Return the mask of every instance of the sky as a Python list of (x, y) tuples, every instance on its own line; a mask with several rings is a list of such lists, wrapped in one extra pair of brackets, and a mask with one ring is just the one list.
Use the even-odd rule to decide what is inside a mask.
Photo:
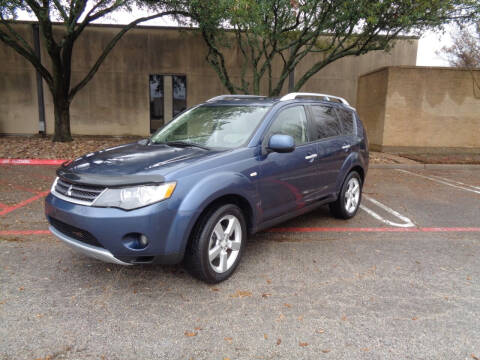
[(447, 60), (439, 54), (436, 53), (441, 50), (445, 46), (450, 46), (452, 42), (451, 38), (448, 33), (454, 30), (450, 27), (449, 27), (446, 33), (429, 31), (423, 34), (419, 41), (418, 45), (417, 58), (417, 66), (450, 66)]

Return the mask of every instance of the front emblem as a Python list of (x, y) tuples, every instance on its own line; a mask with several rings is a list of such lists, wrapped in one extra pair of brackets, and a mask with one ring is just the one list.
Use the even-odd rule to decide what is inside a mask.
[(72, 195), (72, 189), (73, 185), (70, 185), (67, 191), (67, 195), (70, 196)]

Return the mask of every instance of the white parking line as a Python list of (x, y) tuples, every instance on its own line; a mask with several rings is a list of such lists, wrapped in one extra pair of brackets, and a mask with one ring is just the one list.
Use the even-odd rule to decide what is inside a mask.
[(471, 188), (475, 190), (480, 190), (480, 186), (477, 186), (466, 184), (462, 182), (449, 179), (445, 178), (435, 175), (428, 175), (431, 177), (435, 178), (448, 182), (453, 183), (451, 184), (456, 184), (464, 186), (468, 188)]
[(450, 180), (437, 177), (428, 176), (415, 173), (402, 169), (396, 169), (397, 171), (405, 173), (419, 177), (427, 179), (431, 181), (435, 182), (455, 188), (462, 190), (480, 194), (480, 190), (477, 190), (476, 187), (468, 185), (459, 185), (454, 183)]
[(403, 223), (399, 223), (391, 221), (386, 219), (370, 208), (362, 204), (361, 203), (360, 208), (376, 219), (388, 225), (398, 227), (414, 227), (415, 225), (412, 220), (380, 202), (364, 194), (362, 195), (363, 199), (367, 200), (403, 221)]

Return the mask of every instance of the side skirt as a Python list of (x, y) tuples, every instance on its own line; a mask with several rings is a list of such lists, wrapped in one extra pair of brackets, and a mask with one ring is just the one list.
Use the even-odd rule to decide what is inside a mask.
[(336, 200), (336, 196), (332, 194), (324, 197), (311, 204), (293, 212), (290, 212), (270, 220), (264, 222), (259, 224), (251, 230), (252, 234), (272, 227), (286, 221), (304, 214), (310, 212), (323, 205), (332, 202)]

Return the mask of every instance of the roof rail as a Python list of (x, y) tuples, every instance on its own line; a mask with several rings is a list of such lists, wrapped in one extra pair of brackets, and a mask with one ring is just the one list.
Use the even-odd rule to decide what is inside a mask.
[(239, 95), (231, 94), (228, 94), (224, 95), (220, 95), (207, 100), (207, 102), (211, 102), (215, 101), (233, 99), (247, 99), (262, 98), (266, 98), (266, 96), (254, 95)]
[(350, 106), (347, 100), (341, 97), (325, 94), (315, 93), (297, 92), (293, 92), (295, 93), (290, 93), (283, 96), (280, 100), (281, 101), (293, 100), (297, 98), (298, 97), (319, 97), (327, 101), (337, 100), (338, 101), (345, 105)]

